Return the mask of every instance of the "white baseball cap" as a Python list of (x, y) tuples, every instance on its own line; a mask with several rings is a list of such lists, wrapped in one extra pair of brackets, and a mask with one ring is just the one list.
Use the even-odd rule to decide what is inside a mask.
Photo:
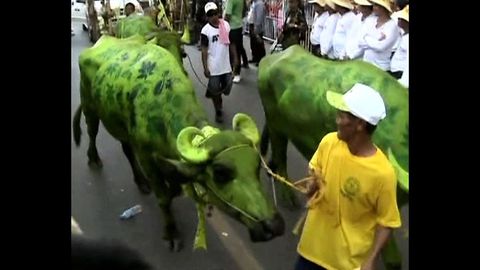
[(357, 82), (352, 88), (343, 95), (332, 91), (327, 91), (326, 97), (329, 104), (339, 110), (348, 112), (361, 119), (373, 125), (377, 125), (379, 121), (386, 117), (386, 111), (384, 101), (378, 92), (372, 88), (366, 85)]
[(206, 3), (206, 4), (204, 8), (206, 14), (207, 12), (208, 14), (208, 11), (212, 10), (216, 10), (218, 9), (217, 5), (213, 2), (210, 2)]

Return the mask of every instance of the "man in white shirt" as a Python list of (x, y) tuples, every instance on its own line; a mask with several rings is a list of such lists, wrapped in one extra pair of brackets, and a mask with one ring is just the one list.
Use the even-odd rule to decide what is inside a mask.
[(334, 59), (332, 44), (332, 39), (340, 14), (336, 12), (335, 8), (335, 4), (330, 0), (325, 0), (326, 4), (325, 7), (329, 15), (326, 19), (324, 27), (320, 35), (320, 49), (322, 57), (330, 59)]
[[(401, 77), (398, 81), (404, 86), (408, 89), (409, 87), (409, 65), (407, 64), (403, 72)], [(409, 51), (407, 51), (407, 59), (409, 59)]]
[(313, 4), (314, 9), (316, 14), (315, 15), (310, 34), (310, 41), (312, 45), (312, 53), (317, 56), (320, 56), (320, 35), (324, 27), (325, 22), (329, 15), (325, 8), (325, 0), (310, 0), (309, 3)]
[(347, 59), (363, 59), (364, 49), (359, 47), (359, 39), (364, 37), (361, 35), (364, 34), (370, 25), (375, 24), (377, 19), (376, 15), (373, 14), (373, 8), (371, 3), (366, 0), (354, 0), (358, 13), (352, 25), (352, 29), (347, 37), (345, 48), (346, 49)]
[(346, 59), (346, 50), (345, 48), (347, 36), (351, 35), (352, 25), (356, 17), (352, 10), (353, 10), (354, 6), (347, 0), (333, 0), (336, 10), (340, 15), (339, 19), (338, 19), (332, 39), (333, 55), (334, 59), (342, 60)]
[(370, 0), (373, 5), (373, 13), (378, 16), (375, 24), (369, 26), (365, 33), (359, 42), (359, 46), (365, 50), (364, 53), (363, 60), (376, 66), (385, 71), (389, 71), (393, 46), (395, 45), (399, 36), (399, 29), (396, 22), (390, 18), (392, 10), (390, 0)]
[(404, 33), (401, 39), (400, 44), (392, 58), (391, 63), (391, 67), (390, 74), (397, 79), (401, 78), (403, 72), (408, 65), (409, 61), (407, 56), (409, 47), (409, 6), (407, 5), (398, 15), (398, 26), (402, 29)]
[(206, 94), (206, 98), (211, 98), (216, 112), (215, 121), (219, 123), (223, 123), (222, 110), (222, 94), (229, 95), (232, 87), (232, 69), (230, 63), (230, 57), (234, 60), (235, 64), (238, 64), (234, 45), (229, 41), (228, 34), (230, 31), (230, 26), (228, 22), (224, 20), (220, 20), (217, 5), (212, 2), (208, 2), (205, 6), (205, 12), (208, 23), (202, 28), (201, 33), (202, 62), (205, 76), (209, 79)]

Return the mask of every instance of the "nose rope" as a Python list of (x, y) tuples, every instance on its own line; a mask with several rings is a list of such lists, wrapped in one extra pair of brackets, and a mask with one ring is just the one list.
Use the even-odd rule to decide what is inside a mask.
[[(304, 194), (308, 193), (307, 192), (306, 188), (302, 188), (298, 186), (297, 185), (301, 184), (313, 179), (312, 175), (301, 179), (297, 181), (290, 181), (284, 177), (275, 173), (271, 170), (258, 150), (255, 148), (256, 149), (258, 154), (259, 154), (262, 165), (266, 171), (272, 178), (285, 184), (291, 188), (296, 190)], [(274, 188), (273, 184), (272, 182), (273, 190)], [(276, 199), (275, 196), (274, 199)]]

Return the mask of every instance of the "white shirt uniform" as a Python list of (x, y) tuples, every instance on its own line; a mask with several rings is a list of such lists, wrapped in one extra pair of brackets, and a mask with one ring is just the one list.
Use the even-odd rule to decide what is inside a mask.
[(350, 11), (340, 16), (337, 22), (334, 33), (332, 38), (333, 56), (336, 59), (344, 59), (346, 55), (346, 42), (347, 36), (351, 35), (352, 25), (356, 18), (355, 14), (351, 11)]
[(391, 19), (378, 28), (376, 26), (376, 22), (368, 28), (362, 39), (360, 39), (359, 44), (360, 47), (365, 49), (363, 60), (367, 62), (371, 63), (382, 69), (386, 71), (390, 70), (390, 60), (393, 47), (397, 41), (399, 34), (399, 29), (397, 25), (395, 20)]
[(340, 14), (339, 13), (336, 13), (329, 15), (327, 19), (326, 18), (325, 26), (321, 33), (320, 34), (320, 43), (321, 55), (326, 55), (330, 58), (334, 58), (332, 46), (332, 40), (338, 19), (340, 18)]
[[(231, 73), (232, 71), (230, 64), (229, 45), (224, 44), (220, 42), (219, 37), (219, 28), (214, 28), (209, 22), (201, 29), (201, 34), (207, 36), (208, 40), (208, 63), (207, 63), (211, 76), (226, 74), (224, 73)], [(227, 21), (224, 21), (226, 30), (228, 32), (230, 32), (230, 26)]]
[(371, 27), (371, 24), (376, 24), (377, 16), (372, 13), (368, 16), (362, 21), (363, 14), (360, 13), (356, 15), (355, 19), (352, 25), (352, 30), (349, 32), (351, 33), (347, 38), (345, 47), (347, 55), (349, 59), (363, 59), (364, 49), (359, 47), (359, 39), (363, 37), (369, 27)]
[[(407, 65), (406, 65), (401, 78), (398, 80), (401, 84), (407, 88), (409, 88), (409, 65), (407, 60)], [(407, 49), (407, 54), (406, 56), (408, 61), (409, 57), (409, 52)]]
[(391, 60), (391, 66), (390, 70), (393, 72), (402, 71), (404, 71), (405, 67), (408, 66), (408, 61), (407, 54), (409, 47), (409, 34), (407, 33), (401, 37), (401, 41), (399, 46), (396, 51)]
[(310, 35), (310, 40), (313, 45), (319, 45), (320, 43), (320, 35), (325, 26), (326, 19), (330, 16), (329, 15), (327, 11), (325, 11), (320, 15), (316, 14), (312, 25), (312, 29)]

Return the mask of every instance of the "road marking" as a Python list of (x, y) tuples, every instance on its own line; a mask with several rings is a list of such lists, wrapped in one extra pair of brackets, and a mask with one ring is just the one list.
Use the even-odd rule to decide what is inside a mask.
[[(206, 220), (214, 230), (219, 237), (222, 243), (228, 252), (236, 263), (239, 269), (244, 270), (262, 270), (264, 269), (258, 261), (253, 255), (251, 251), (246, 247), (244, 242), (238, 235), (226, 219), (222, 216), (221, 212), (213, 215)], [(224, 236), (223, 232), (227, 232), (229, 236)]]

